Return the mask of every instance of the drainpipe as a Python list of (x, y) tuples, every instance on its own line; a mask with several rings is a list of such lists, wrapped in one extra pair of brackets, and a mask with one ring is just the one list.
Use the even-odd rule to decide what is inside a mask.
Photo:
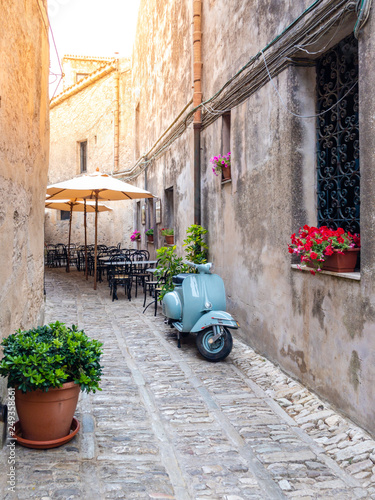
[(119, 168), (119, 59), (117, 59), (116, 64), (116, 70), (114, 74), (114, 94), (115, 92), (114, 99), (115, 103), (114, 116), (114, 165), (113, 170), (116, 172)]
[[(194, 80), (193, 105), (194, 109), (202, 103), (202, 84), (201, 86), (202, 74), (201, 25), (202, 9), (202, 0), (193, 0), (193, 76)], [(201, 156), (200, 152), (201, 144), (201, 107), (194, 113), (193, 129), (194, 127), (194, 218), (195, 224), (201, 224)]]
[[(147, 216), (146, 221), (149, 222), (150, 220), (150, 204), (148, 199), (143, 199), (143, 203), (145, 204), (145, 211), (147, 206)], [(147, 165), (144, 170), (144, 190), (147, 191), (148, 191), (148, 176), (147, 178), (148, 170), (148, 165)], [(145, 161), (147, 161), (147, 156), (145, 156)], [(146, 229), (147, 225), (147, 223), (145, 226)], [(146, 243), (146, 247), (147, 249), (147, 245)]]

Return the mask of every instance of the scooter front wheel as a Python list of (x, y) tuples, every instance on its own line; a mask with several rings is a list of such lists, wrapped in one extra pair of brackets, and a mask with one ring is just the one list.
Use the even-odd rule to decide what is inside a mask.
[(200, 332), (199, 333), (196, 338), (196, 343), (198, 350), (203, 357), (211, 362), (215, 362), (220, 361), (226, 358), (230, 353), (232, 349), (233, 342), (231, 334), (227, 328), (223, 327), (224, 332), (222, 336), (214, 342), (210, 344), (210, 340), (215, 334), (213, 328), (210, 327)]

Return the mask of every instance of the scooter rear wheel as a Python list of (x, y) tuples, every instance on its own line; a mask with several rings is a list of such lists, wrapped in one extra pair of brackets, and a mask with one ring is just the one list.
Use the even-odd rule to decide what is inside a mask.
[(222, 327), (225, 332), (221, 337), (212, 344), (209, 343), (209, 341), (215, 334), (212, 328), (208, 328), (200, 332), (199, 333), (196, 338), (196, 343), (198, 350), (203, 357), (209, 361), (214, 362), (220, 361), (226, 358), (230, 353), (232, 349), (233, 343), (231, 334), (227, 328)]

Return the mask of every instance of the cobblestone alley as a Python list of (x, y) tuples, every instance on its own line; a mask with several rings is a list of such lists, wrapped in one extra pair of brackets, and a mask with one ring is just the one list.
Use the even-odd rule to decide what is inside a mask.
[(329, 406), (235, 338), (233, 351), (226, 361), (214, 365), (199, 357), (193, 337), (184, 341), (181, 350), (177, 349), (174, 331), (164, 324), (161, 313), (154, 319), (152, 307), (143, 315), (141, 294), (130, 302), (125, 299), (123, 290), (119, 290), (119, 300), (112, 303), (106, 282), (99, 284), (97, 292), (77, 271), (68, 274), (62, 269), (47, 269), (46, 274), (46, 323), (57, 320), (78, 325), (91, 337), (100, 339), (104, 343), (102, 391), (90, 396), (81, 394), (77, 414), (82, 426), (77, 436), (63, 447), (44, 451), (16, 447), (16, 494), (7, 490), (8, 448), (2, 450), (2, 499), (155, 499), (221, 499), (230, 500), (253, 499), (375, 499), (375, 442), (362, 430), (333, 411)]

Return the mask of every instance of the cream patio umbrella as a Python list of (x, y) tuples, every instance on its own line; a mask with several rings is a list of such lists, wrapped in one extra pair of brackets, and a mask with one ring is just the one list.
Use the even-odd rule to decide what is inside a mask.
[[(70, 198), (68, 199), (94, 200), (97, 208), (99, 200), (106, 201), (127, 200), (147, 198), (155, 197), (149, 192), (114, 178), (107, 174), (101, 174), (98, 168), (95, 173), (85, 175), (56, 184), (47, 187), (47, 193), (51, 197), (47, 200)], [(94, 288), (96, 290), (97, 280), (96, 272), (97, 270), (97, 216), (98, 210), (96, 210), (95, 219), (95, 255)]]
[[(65, 211), (70, 211), (69, 230), (68, 243), (67, 262), (67, 266), (66, 271), (69, 272), (70, 270), (70, 251), (71, 235), (72, 213), (73, 211), (80, 212), (84, 212), (84, 220), (85, 242), (85, 268), (86, 280), (87, 278), (87, 235), (86, 212), (95, 213), (95, 202), (91, 201), (67, 200), (51, 200), (49, 196), (49, 198), (45, 200), (45, 208), (47, 208)], [(113, 209), (104, 204), (100, 203), (98, 206), (98, 212), (109, 211)]]

